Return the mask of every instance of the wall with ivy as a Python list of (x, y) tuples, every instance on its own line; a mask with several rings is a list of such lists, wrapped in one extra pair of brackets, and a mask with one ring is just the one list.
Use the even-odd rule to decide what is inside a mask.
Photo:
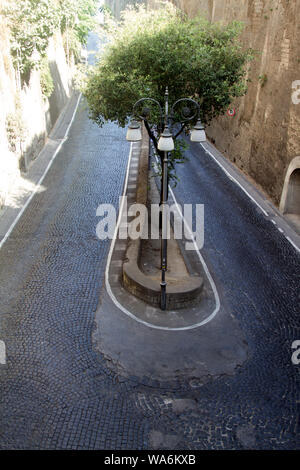
[(59, 115), (73, 92), (72, 84), (75, 68), (75, 63), (79, 60), (81, 49), (84, 45), (89, 31), (93, 28), (93, 16), (97, 11), (98, 0), (0, 0), (0, 166), (0, 209), (5, 205), (9, 194), (41, 150), (49, 133), (53, 127)]
[(29, 81), (20, 88), (13, 64), (7, 33), (4, 26), (0, 27), (3, 35), (0, 42), (0, 100), (1, 104), (0, 111), (0, 208), (5, 204), (7, 197), (22, 174), (37, 156), (42, 148), (49, 133), (53, 127), (59, 115), (72, 93), (72, 68), (67, 65), (63, 44), (62, 36), (58, 33), (51, 38), (47, 50), (47, 60), (44, 65), (46, 72), (42, 70), (32, 70)]

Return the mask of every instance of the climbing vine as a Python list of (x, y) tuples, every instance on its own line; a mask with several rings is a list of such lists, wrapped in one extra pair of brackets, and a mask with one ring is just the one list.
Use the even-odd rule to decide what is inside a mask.
[(45, 97), (50, 97), (54, 89), (54, 84), (52, 76), (50, 70), (48, 59), (47, 57), (43, 57), (41, 61), (40, 68), (40, 80), (41, 88), (42, 92)]

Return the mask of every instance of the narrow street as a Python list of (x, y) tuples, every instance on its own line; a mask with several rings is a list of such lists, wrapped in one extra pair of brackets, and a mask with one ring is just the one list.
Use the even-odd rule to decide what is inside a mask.
[[(262, 211), (239, 187), (234, 180), (232, 182), (201, 145), (191, 143), (187, 155), (187, 164), (178, 166), (178, 175), (180, 180), (174, 192), (179, 203), (205, 204), (205, 241), (202, 254), (211, 267), (216, 282), (231, 312), (237, 315), (243, 328), (249, 322), (247, 333), (254, 327), (254, 318), (260, 325), (261, 343), (273, 340), (277, 352), (281, 347), (275, 345), (275, 337), (288, 341), (299, 336), (299, 251), (286, 238), (272, 222), (272, 211), (266, 216)], [(258, 340), (258, 331), (255, 326), (255, 342)]]
[[(99, 241), (96, 235), (96, 210), (100, 203), (112, 204), (117, 208), (123, 189), (130, 147), (125, 138), (125, 130), (109, 122), (101, 130), (89, 120), (85, 102), (82, 98), (68, 136), (43, 182), (43, 189), (36, 194), (0, 251), (0, 338), (6, 345), (7, 364), (0, 364), (0, 449), (297, 449), (299, 410), (299, 367), (291, 362), (293, 341), (300, 338), (299, 313), (299, 253), (244, 193), (196, 143), (188, 151), (189, 161), (177, 169), (181, 180), (174, 192), (179, 203), (205, 204), (205, 242), (202, 254), (217, 286), (221, 304), (221, 319), (212, 320), (209, 325), (186, 332), (159, 332), (146, 327), (125, 316), (107, 297), (104, 278), (110, 241)], [(229, 374), (207, 375), (204, 381), (196, 383), (182, 373), (180, 383), (155, 383), (147, 370), (153, 342), (159, 342), (167, 360), (176, 365), (174, 354), (178, 343), (193, 343), (191, 363), (201, 359), (199, 352), (205, 345), (205, 337), (217, 327), (215, 350), (224, 333), (220, 325), (228, 320), (236, 325), (246, 352), (242, 364)], [(95, 330), (101, 335), (102, 321), (105, 334), (103, 349), (111, 347), (116, 357), (124, 346), (123, 371), (118, 362), (96, 344)], [(147, 353), (148, 357), (139, 369), (135, 363)], [(126, 362), (126, 350), (131, 359), (134, 348), (135, 360)], [(232, 350), (222, 348), (220, 359)]]

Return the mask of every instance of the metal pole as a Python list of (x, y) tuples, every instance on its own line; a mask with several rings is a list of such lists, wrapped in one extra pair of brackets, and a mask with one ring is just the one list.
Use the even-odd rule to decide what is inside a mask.
[[(162, 176), (162, 220), (161, 243), (161, 294), (161, 310), (166, 310), (166, 290), (167, 284), (165, 278), (166, 273), (167, 269), (167, 215), (166, 211), (167, 197), (168, 171), (168, 152), (164, 151), (163, 169)], [(165, 99), (165, 126), (169, 125), (168, 124), (168, 89), (166, 86)]]
[[(168, 225), (169, 221), (166, 208), (168, 199), (168, 152), (164, 150), (164, 157), (162, 163), (161, 194), (161, 216), (159, 222), (159, 226), (161, 237), (161, 309), (166, 311), (166, 293), (167, 283), (165, 278), (167, 269), (167, 245)], [(133, 107), (133, 113), (135, 116), (135, 108), (143, 102), (149, 101), (153, 102), (158, 106), (160, 113), (159, 133), (163, 132), (163, 125), (168, 128), (169, 120), (168, 87), (166, 86), (165, 95), (165, 108), (164, 112), (159, 102), (152, 98), (142, 98), (135, 103)], [(192, 114), (192, 116), (183, 116), (183, 122), (191, 121), (193, 119), (200, 113), (200, 107), (198, 103), (192, 99), (188, 98), (181, 98), (174, 103), (171, 109), (171, 119), (174, 114), (174, 109), (177, 104), (186, 101), (195, 105), (197, 109), (197, 113)], [(137, 115), (146, 122), (145, 115)], [(175, 136), (175, 140), (178, 135), (182, 132), (183, 127), (180, 132)]]
[(165, 94), (165, 126), (169, 125), (168, 124), (168, 87), (166, 87)]
[(166, 273), (167, 269), (167, 214), (166, 207), (167, 201), (166, 197), (167, 191), (167, 172), (168, 156), (168, 152), (164, 152), (164, 159), (163, 164), (164, 168), (163, 185), (163, 190), (162, 213), (162, 222), (161, 245), (161, 258), (162, 262), (161, 271), (162, 269), (161, 278), (161, 310), (166, 310), (166, 290), (167, 284), (165, 278)]

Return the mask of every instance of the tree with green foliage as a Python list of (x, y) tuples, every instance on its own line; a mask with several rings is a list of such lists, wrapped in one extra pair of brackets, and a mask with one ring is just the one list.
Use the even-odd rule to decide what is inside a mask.
[[(93, 29), (95, 24), (93, 18), (97, 11), (98, 0), (13, 0), (0, 12), (6, 16), (11, 33), (11, 50), (15, 66), (20, 72), (23, 79), (29, 78), (31, 69), (43, 65), (43, 59), (46, 55), (50, 37), (59, 29), (63, 34), (67, 29), (71, 37), (70, 43), (75, 45), (77, 49), (86, 44), (88, 32)], [(70, 33), (70, 32), (74, 33), (74, 39)]]
[(94, 17), (96, 15), (97, 11), (98, 0), (59, 0), (59, 8), (61, 16), (61, 21), (60, 23), (62, 32), (69, 28), (73, 29), (80, 44), (85, 45), (87, 40), (88, 34), (95, 26)]
[[(243, 26), (236, 21), (226, 26), (210, 23), (200, 17), (190, 19), (170, 3), (162, 3), (159, 9), (150, 10), (142, 6), (126, 9), (118, 23), (111, 18), (106, 20), (105, 25), (108, 44), (96, 67), (91, 72), (84, 91), (90, 110), (90, 117), (101, 126), (107, 120), (115, 121), (121, 126), (126, 126), (134, 103), (143, 97), (151, 97), (158, 101), (163, 108), (165, 90), (168, 85), (170, 99), (173, 103), (180, 98), (187, 97), (196, 100), (201, 106), (200, 116), (203, 123), (208, 123), (215, 117), (225, 112), (234, 98), (244, 95), (247, 89), (247, 64), (252, 57), (251, 50), (244, 50), (238, 38)], [(148, 114), (144, 119), (150, 138), (157, 149), (157, 134), (159, 119), (158, 110), (149, 104)], [(176, 139), (174, 152), (171, 152), (170, 165), (174, 164), (174, 158), (181, 161), (184, 144)], [(181, 131), (188, 130), (188, 124), (183, 124)], [(173, 134), (178, 134), (178, 130), (173, 130)]]
[(19, 0), (10, 3), (3, 12), (8, 19), (11, 32), (11, 50), (15, 65), (19, 70), (22, 76), (25, 77), (29, 75), (31, 69), (37, 65), (34, 55), (34, 51), (37, 51), (41, 58), (45, 56), (49, 39), (54, 33), (59, 23), (58, 12), (54, 2), (46, 0)]

